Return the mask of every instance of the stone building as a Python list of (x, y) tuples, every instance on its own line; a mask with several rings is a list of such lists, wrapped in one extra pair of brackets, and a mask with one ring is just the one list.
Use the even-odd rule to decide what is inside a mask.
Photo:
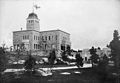
[(37, 14), (33, 13), (31, 13), (28, 16), (27, 20), (26, 18), (26, 30), (22, 30), (22, 29), (19, 31), (14, 31), (13, 34), (13, 42), (14, 50), (20, 49), (22, 46), (23, 44), (24, 46), (24, 50), (27, 51), (38, 52), (43, 51), (48, 52), (53, 49), (55, 49), (58, 53), (62, 51), (60, 50), (66, 50), (71, 47), (70, 36), (70, 34), (61, 30), (52, 30), (44, 31), (40, 31), (40, 25), (39, 27), (40, 18), (39, 20)]

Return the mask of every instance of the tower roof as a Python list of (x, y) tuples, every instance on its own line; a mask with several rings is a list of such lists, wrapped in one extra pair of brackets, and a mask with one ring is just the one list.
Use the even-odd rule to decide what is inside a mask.
[(38, 19), (37, 13), (36, 15), (33, 11), (32, 13), (29, 14), (28, 18), (33, 18)]

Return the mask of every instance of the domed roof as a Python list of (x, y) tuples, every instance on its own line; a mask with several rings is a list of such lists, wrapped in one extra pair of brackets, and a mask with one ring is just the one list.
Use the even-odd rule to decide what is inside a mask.
[(29, 14), (28, 18), (34, 18), (38, 19), (37, 14), (36, 14), (32, 12), (32, 13)]

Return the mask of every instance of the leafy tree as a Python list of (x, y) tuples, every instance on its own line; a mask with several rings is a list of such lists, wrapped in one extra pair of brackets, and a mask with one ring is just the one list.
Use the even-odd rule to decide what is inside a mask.
[(119, 34), (117, 30), (114, 30), (113, 36), (113, 40), (110, 42), (109, 46), (111, 49), (111, 54), (112, 58), (115, 63), (115, 67), (119, 67), (120, 63), (120, 42), (119, 37), (120, 39)]

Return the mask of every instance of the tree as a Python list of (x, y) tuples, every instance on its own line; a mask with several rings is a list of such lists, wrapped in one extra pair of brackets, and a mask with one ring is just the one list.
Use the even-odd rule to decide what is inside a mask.
[(49, 65), (50, 69), (51, 72), (52, 70), (52, 68), (56, 59), (56, 55), (55, 50), (52, 50), (49, 55), (48, 60)]
[(93, 47), (89, 50), (91, 55), (92, 55), (96, 53), (96, 49), (92, 46)]
[(24, 64), (25, 68), (25, 70), (32, 72), (32, 69), (34, 72), (36, 63), (35, 57), (34, 59), (30, 54), (27, 60), (26, 60)]
[(16, 57), (16, 60), (18, 64), (19, 59), (20, 61), (21, 56), (25, 50), (25, 44), (24, 43), (20, 43), (19, 46), (19, 48), (17, 48), (16, 53), (17, 53), (15, 57)]
[(90, 51), (91, 57), (90, 58), (92, 62), (92, 66), (94, 66), (94, 64), (98, 64), (98, 61), (99, 57), (96, 53), (96, 49), (93, 47), (88, 51)]
[(46, 47), (50, 46), (48, 44), (48, 42), (41, 38), (39, 42), (40, 50), (46, 51)]
[(111, 50), (112, 61), (113, 60), (115, 64), (115, 67), (119, 67), (120, 65), (120, 42), (119, 37), (120, 39), (119, 34), (117, 30), (114, 30), (113, 36), (113, 40), (110, 42), (109, 46)]
[(20, 50), (21, 52), (25, 51), (25, 45), (26, 44), (22, 43), (20, 45)]
[(52, 50), (52, 52), (50, 52), (48, 59), (49, 65), (53, 65), (55, 61), (56, 57), (55, 50)]
[(67, 61), (68, 59), (66, 53), (66, 51), (63, 51), (61, 55), (63, 61)]
[(83, 59), (78, 51), (75, 57), (76, 57), (76, 64), (78, 68), (83, 67)]
[(71, 55), (71, 50), (70, 45), (67, 45), (67, 50), (66, 50), (69, 56)]
[(4, 47), (0, 47), (0, 73), (4, 71), (7, 67), (8, 59), (6, 55), (5, 48)]

